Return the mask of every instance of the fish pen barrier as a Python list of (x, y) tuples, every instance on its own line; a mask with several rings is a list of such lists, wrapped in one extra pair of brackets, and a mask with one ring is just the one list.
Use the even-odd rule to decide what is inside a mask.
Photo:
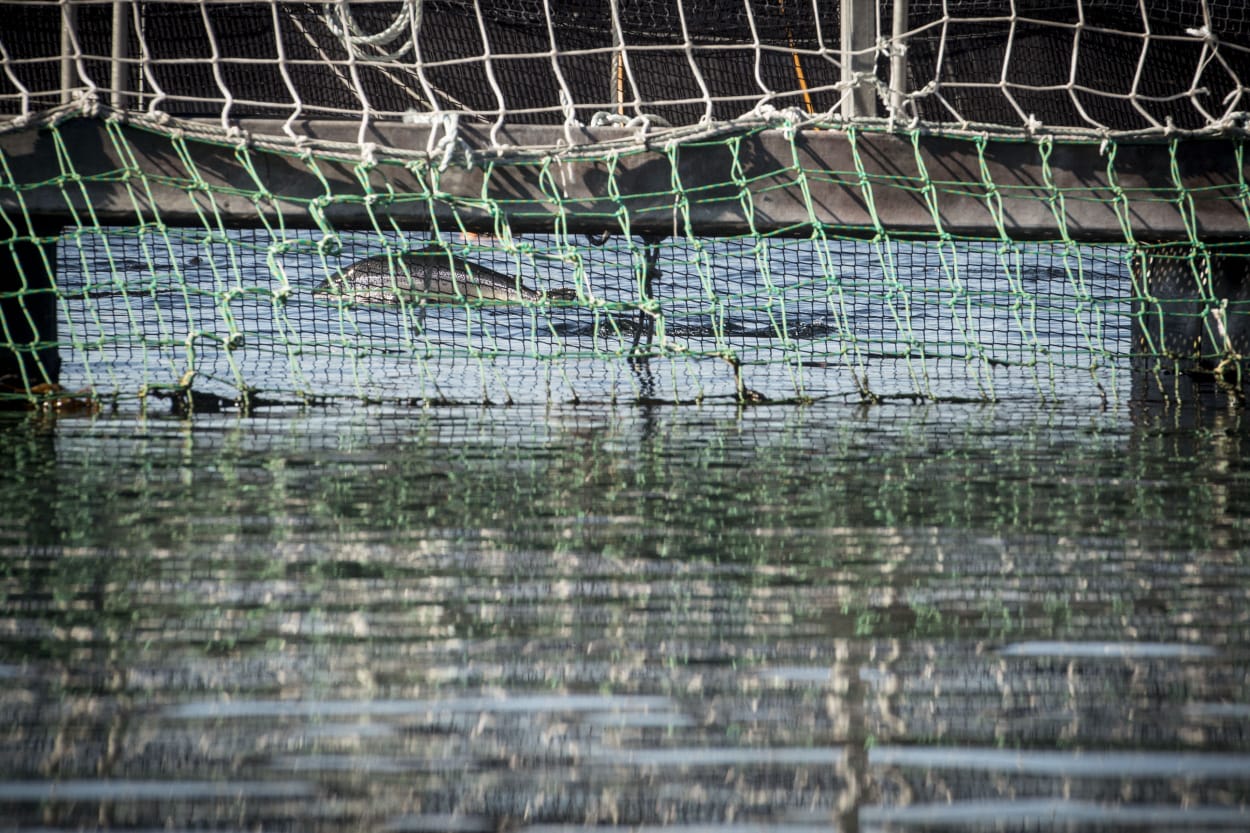
[(248, 409), (354, 400), (419, 405), (441, 403), (969, 400), (1112, 401), (1210, 396), (1241, 402), (1250, 352), (1250, 197), (1244, 156), (1250, 71), (1250, 9), (1236, 0), (693, 0), (360, 2), (31, 0), (0, 6), (0, 399), (57, 410), (141, 407), (159, 398), (178, 410)]

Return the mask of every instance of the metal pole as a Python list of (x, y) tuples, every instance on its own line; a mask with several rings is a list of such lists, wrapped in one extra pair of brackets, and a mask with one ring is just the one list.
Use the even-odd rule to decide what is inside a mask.
[(110, 105), (117, 110), (125, 109), (129, 86), (129, 69), (127, 61), (129, 57), (129, 37), (128, 14), (131, 4), (130, 0), (114, 0), (112, 11), (112, 33), (110, 87)]
[(72, 99), (71, 91), (77, 84), (74, 50), (74, 40), (72, 36), (76, 31), (77, 23), (77, 7), (67, 0), (63, 0), (62, 9), (62, 25), (60, 41), (60, 103), (69, 103)]
[(843, 93), (842, 106), (842, 116), (848, 119), (876, 116), (876, 101), (875, 90), (867, 80), (875, 71), (875, 51), (877, 36), (877, 19), (876, 0), (841, 0), (841, 80), (844, 85), (852, 85)]
[(908, 89), (908, 69), (906, 53), (906, 34), (908, 30), (908, 14), (909, 0), (894, 0), (891, 51), (890, 90), (890, 116), (898, 120), (903, 117), (902, 110)]

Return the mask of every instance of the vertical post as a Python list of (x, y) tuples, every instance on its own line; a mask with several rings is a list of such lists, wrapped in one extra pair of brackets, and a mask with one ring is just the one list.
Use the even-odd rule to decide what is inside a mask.
[(612, 0), (611, 8), (613, 31), (613, 47), (611, 71), (611, 97), (614, 104), (616, 114), (623, 116), (625, 111), (625, 76), (624, 53), (625, 46), (619, 22), (619, 12), (617, 0)]
[(127, 94), (130, 90), (129, 55), (129, 36), (128, 13), (132, 4), (129, 0), (113, 0), (110, 87), (110, 105), (116, 110), (125, 110)]
[(908, 31), (908, 22), (909, 0), (894, 0), (892, 28), (890, 82), (891, 93), (889, 107), (891, 117), (896, 119), (903, 118), (902, 110), (908, 88), (908, 69), (906, 51), (906, 35)]
[(27, 238), (18, 227), (10, 226), (15, 238), (0, 243), (0, 393), (28, 393), (40, 384), (55, 384), (59, 382), (60, 359), (57, 348), (57, 310), (54, 277), (56, 266), (56, 236), (60, 230), (60, 223), (35, 218)]
[(842, 116), (847, 119), (871, 117), (876, 115), (876, 98), (874, 88), (863, 80), (875, 73), (875, 54), (877, 35), (876, 0), (841, 0), (840, 46), (841, 50), (841, 80), (844, 85), (852, 85), (842, 95)]
[(60, 103), (69, 103), (72, 99), (71, 90), (77, 86), (76, 58), (75, 54), (74, 35), (77, 30), (77, 7), (69, 1), (62, 6), (62, 25), (60, 39)]

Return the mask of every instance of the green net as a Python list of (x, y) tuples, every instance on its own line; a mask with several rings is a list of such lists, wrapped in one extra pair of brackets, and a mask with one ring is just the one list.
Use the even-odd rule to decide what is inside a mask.
[(1195, 385), (1220, 397), (1242, 397), (1250, 198), (1244, 154), (1250, 62), (1250, 13), (1234, 0), (841, 0), (481, 0), (160, 0), (0, 0), (0, 397), (52, 408), (136, 407), (162, 397), (182, 409), (269, 407), (352, 400), (416, 403), (974, 400), (1184, 398)]
[[(1009, 193), (984, 177), (964, 183), (867, 173), (871, 163), (854, 140), (847, 170), (812, 169), (801, 160), (800, 133), (781, 131), (795, 161), (759, 177), (746, 168), (742, 133), (696, 140), (733, 160), (721, 182), (678, 165), (681, 142), (665, 150), (667, 189), (639, 191), (633, 169), (600, 147), (582, 155), (603, 178), (593, 200), (560, 181), (568, 161), (556, 154), (466, 160), (457, 170), (485, 172), (476, 196), (439, 188), (450, 169), (440, 157), (385, 157), (350, 165), (359, 187), (344, 190), (333, 180), (345, 163), (337, 153), (277, 149), (95, 122), (112, 147), (106, 159), (67, 130), (81, 119), (39, 127), (39, 146), (53, 149), (57, 170), (47, 178), (22, 171), (32, 155), (11, 150), (0, 156), (3, 243), (15, 254), (6, 291), (4, 346), (17, 360), (6, 381), (6, 396), (66, 403), (70, 394), (118, 408), (168, 398), (179, 408), (210, 409), (309, 404), (345, 399), (404, 403), (702, 401), (1113, 399), (1170, 392), (1197, 379), (1236, 389), (1246, 346), (1244, 258), (1234, 244), (1147, 243), (1124, 220), (1122, 240), (1083, 242), (1064, 202), (1086, 199), (1086, 190), (1045, 183), (1033, 193)], [(930, 230), (891, 232), (873, 204), (900, 190), (933, 207)], [(952, 234), (937, 206), (955, 196), (982, 204), (997, 234)], [(818, 178), (846, 184), (863, 200), (863, 222), (839, 224), (826, 217)], [(1055, 223), (1040, 240), (1014, 239), (1007, 215), (1029, 201)], [(742, 222), (740, 233), (701, 234), (702, 213), (728, 207)], [(807, 216), (769, 214), (769, 200), (796, 194)], [(272, 175), (279, 163), (297, 166), (314, 190)], [(1166, 198), (1134, 196), (1121, 187), (1125, 215)], [(230, 161), (236, 179), (223, 181), (205, 160)], [(164, 144), (166, 165), (151, 165), (153, 136)], [(402, 221), (417, 210), (430, 226), (413, 232)], [(539, 183), (535, 192), (500, 187), (513, 180)], [(63, 223), (45, 220), (49, 203), (69, 219)], [(1245, 184), (1224, 199), (1240, 211)], [(112, 219), (129, 211), (140, 221), (118, 226)], [(974, 155), (985, 140), (967, 139)]]

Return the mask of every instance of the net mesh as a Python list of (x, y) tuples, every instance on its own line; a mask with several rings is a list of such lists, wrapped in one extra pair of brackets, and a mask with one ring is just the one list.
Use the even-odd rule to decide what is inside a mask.
[[(1211, 383), (1222, 391), (1240, 389), (1246, 344), (1244, 239), (1249, 214), (1241, 154), (1250, 41), (1244, 4), (1209, 0), (912, 0), (907, 4), (699, 0), (644, 2), (74, 2), (0, 3), (8, 22), (0, 40), (0, 240), (11, 253), (4, 266), (4, 396), (73, 407), (72, 393), (115, 405), (161, 397), (187, 408), (247, 407), (352, 399), (431, 402), (971, 399), (1113, 397)], [(987, 136), (1028, 144), (1043, 160), (1029, 184), (1009, 180), (987, 162)], [(1164, 192), (1132, 185), (1116, 167), (1141, 141), (1162, 149)], [(1206, 141), (1234, 160), (1232, 177), (1191, 181), (1182, 141)], [(1063, 175), (1066, 152), (1094, 147), (1099, 186)], [(960, 170), (936, 170), (926, 142), (936, 135), (972, 160)], [(1156, 229), (1134, 218), (1157, 203), (1174, 211), (1176, 226)], [(1086, 204), (1105, 206), (1113, 222), (1091, 232), (1080, 213)], [(833, 134), (850, 140), (839, 160), (810, 159)], [(882, 160), (870, 137), (901, 138), (901, 157)], [(985, 216), (964, 228), (951, 200), (974, 202)], [(354, 284), (361, 261), (381, 264), (367, 293)], [(832, 188), (851, 192), (855, 217), (826, 199)], [(897, 191), (921, 207), (920, 223), (895, 209)], [(774, 136), (764, 175), (752, 137)], [(1233, 218), (1208, 234), (1211, 205)], [(98, 147), (75, 127), (84, 120), (98, 126)], [(439, 269), (452, 273), (450, 291), (430, 285)]]
[[(456, 0), (389, 2), (153, 2), (114, 4), (111, 0), (5, 2), (0, 111), (28, 117), (84, 94), (138, 112), (235, 118), (251, 114), (378, 120), (450, 112), (497, 124), (590, 122), (599, 113), (655, 117), (658, 123), (679, 126), (758, 116), (761, 105), (795, 109), (815, 121), (838, 116), (855, 88), (868, 87), (882, 116), (954, 129), (974, 125), (1098, 133), (1212, 129), (1239, 124), (1244, 115), (1245, 81), (1250, 63), (1250, 11), (1236, 0), (909, 0), (897, 11), (892, 3), (780, 0), (518, 0), (484, 3)], [(843, 21), (850, 9), (868, 24), (857, 41)]]

